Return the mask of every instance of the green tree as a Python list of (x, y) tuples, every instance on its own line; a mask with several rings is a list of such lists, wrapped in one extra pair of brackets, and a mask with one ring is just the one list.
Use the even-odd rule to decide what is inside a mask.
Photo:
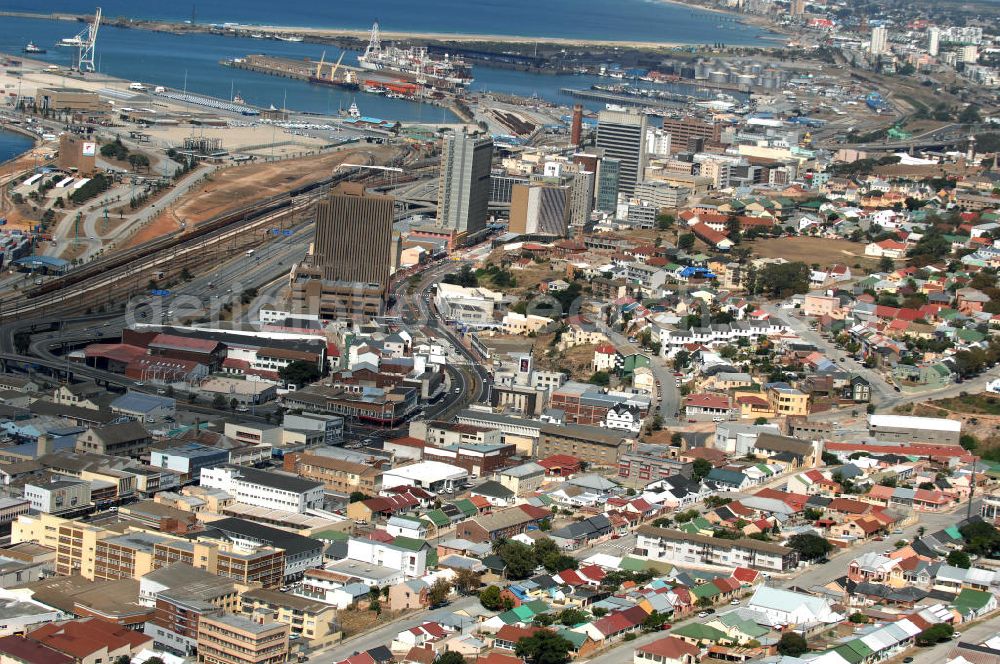
[(678, 240), (678, 248), (679, 248), (685, 251), (690, 251), (694, 246), (695, 242), (695, 238), (694, 234), (690, 233), (681, 234)]
[(429, 601), (432, 608), (440, 606), (446, 603), (449, 595), (452, 589), (452, 584), (443, 578), (437, 578), (431, 586), (428, 593)]
[(456, 591), (464, 595), (468, 595), (480, 587), (481, 581), (479, 574), (470, 569), (464, 568), (457, 570), (453, 579), (453, 583)]
[(505, 564), (507, 577), (511, 579), (524, 579), (531, 575), (536, 567), (537, 563), (532, 547), (516, 541), (509, 541), (504, 544), (499, 553)]
[(573, 646), (569, 641), (549, 630), (543, 629), (535, 632), (532, 636), (519, 640), (515, 648), (515, 654), (519, 657), (525, 658), (533, 664), (565, 664), (570, 658), (569, 654)]
[(697, 458), (693, 463), (693, 476), (697, 481), (707, 476), (713, 467), (710, 462), (703, 458)]
[(279, 375), (284, 382), (300, 386), (304, 386), (316, 381), (322, 376), (315, 363), (304, 360), (296, 360), (279, 369)]
[(917, 635), (915, 640), (917, 646), (922, 647), (932, 646), (950, 639), (954, 633), (954, 629), (950, 624), (944, 623), (939, 623), (931, 626), (921, 632)]
[(654, 610), (646, 617), (642, 624), (643, 630), (648, 632), (657, 631), (661, 629), (664, 623), (668, 621), (669, 616), (665, 614), (661, 614), (656, 610)]
[(963, 551), (956, 550), (949, 553), (946, 560), (948, 565), (965, 569), (969, 569), (971, 566), (971, 560), (969, 554)]
[(787, 546), (797, 551), (802, 559), (809, 560), (813, 560), (823, 557), (832, 551), (834, 547), (828, 540), (818, 535), (811, 533), (801, 533), (792, 536), (788, 541)]
[(567, 608), (560, 612), (558, 619), (559, 623), (565, 626), (569, 627), (581, 624), (587, 622), (588, 618), (587, 614), (581, 610), (573, 608)]
[(806, 640), (803, 636), (794, 632), (785, 632), (781, 637), (777, 645), (777, 649), (780, 654), (793, 657), (798, 657), (805, 653), (809, 650)]
[(497, 611), (501, 609), (502, 605), (501, 589), (495, 585), (491, 585), (479, 592), (479, 599), (482, 606), (486, 609), (492, 611)]
[(895, 268), (894, 260), (886, 256), (882, 256), (879, 261), (878, 266), (879, 271), (884, 272), (892, 272)]
[(609, 385), (610, 381), (610, 376), (608, 372), (604, 371), (597, 371), (592, 374), (588, 380), (589, 383), (603, 387)]
[(796, 261), (782, 264), (768, 264), (757, 272), (754, 284), (756, 291), (768, 297), (777, 298), (806, 293), (810, 286), (811, 268), (803, 262)]
[(970, 523), (959, 528), (960, 532), (965, 540), (964, 552), (982, 556), (994, 556), (1000, 552), (1000, 531), (988, 523), (980, 521)]
[(365, 500), (369, 498), (369, 496), (363, 492), (359, 491), (352, 491), (349, 496), (349, 503), (353, 503), (358, 502)]
[(212, 403), (212, 407), (216, 409), (222, 409), (226, 407), (226, 400), (224, 396), (220, 393), (216, 393), (213, 397)]
[(436, 657), (433, 664), (466, 664), (464, 657), (459, 652), (453, 651), (445, 651)]

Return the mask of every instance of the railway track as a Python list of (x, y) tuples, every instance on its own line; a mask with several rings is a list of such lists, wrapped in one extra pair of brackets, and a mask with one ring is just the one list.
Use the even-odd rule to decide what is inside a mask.
[[(378, 185), (380, 178), (360, 168), (342, 170), (328, 178), (268, 198), (207, 220), (184, 232), (179, 231), (94, 262), (31, 290), (19, 297), (0, 300), (0, 320), (46, 315), (71, 309), (86, 308), (92, 301), (89, 296), (93, 293), (110, 292), (122, 282), (135, 279), (158, 270), (169, 271), (177, 266), (198, 263), (192, 259), (204, 253), (206, 247), (231, 240), (256, 229), (274, 224), (277, 219), (308, 210), (332, 186), (345, 180), (355, 180)], [(407, 163), (406, 153), (389, 161), (389, 166), (401, 166)]]

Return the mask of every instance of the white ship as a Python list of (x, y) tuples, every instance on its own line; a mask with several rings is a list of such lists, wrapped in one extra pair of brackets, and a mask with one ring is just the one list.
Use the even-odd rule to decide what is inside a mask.
[(460, 59), (446, 55), (441, 59), (432, 58), (425, 47), (411, 47), (406, 49), (393, 46), (385, 46), (381, 44), (379, 23), (376, 21), (372, 27), (370, 41), (364, 53), (358, 57), (359, 66), (364, 69), (375, 71), (389, 71), (411, 76), (420, 82), (439, 87), (465, 87), (473, 82), (471, 67)]

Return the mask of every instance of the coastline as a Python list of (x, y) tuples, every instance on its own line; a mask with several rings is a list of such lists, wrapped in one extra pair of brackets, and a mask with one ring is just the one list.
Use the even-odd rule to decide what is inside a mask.
[[(705, 45), (705, 42), (598, 39), (494, 34), (490, 33), (460, 33), (413, 31), (390, 31), (382, 30), (382, 38), (392, 40), (416, 40), (461, 43), (489, 42), (498, 43), (532, 44), (580, 47), (591, 46), (621, 47), (662, 50)], [(297, 36), (312, 40), (329, 40), (344, 38), (367, 41), (370, 33), (368, 28), (333, 28), (256, 24), (239, 24), (238, 29), (242, 32), (265, 32), (272, 35)], [(106, 24), (125, 28), (185, 34), (198, 33), (221, 34), (214, 31), (207, 25), (143, 19), (111, 19)], [(739, 17), (738, 22), (772, 32), (774, 37), (760, 37), (758, 43), (735, 46), (749, 48), (776, 48), (782, 45), (776, 41), (788, 38), (765, 22), (749, 21), (745, 15), (714, 8), (709, 8), (681, 0), (656, 0), (660, 2), (726, 16)], [(79, 21), (89, 16), (60, 13), (44, 13), (0, 11), (0, 16), (63, 21)]]

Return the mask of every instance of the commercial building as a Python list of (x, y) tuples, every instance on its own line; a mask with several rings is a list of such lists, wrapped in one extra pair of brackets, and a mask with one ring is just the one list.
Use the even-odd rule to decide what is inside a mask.
[(343, 495), (348, 495), (353, 492), (360, 492), (370, 495), (376, 495), (381, 489), (381, 469), (377, 466), (358, 463), (313, 453), (286, 454), (283, 461), (284, 469), (306, 479), (321, 482), (326, 488)]
[(229, 460), (229, 451), (192, 442), (164, 449), (153, 449), (150, 454), (150, 466), (171, 470), (180, 473), (182, 483), (192, 482), (200, 478), (202, 469), (211, 468), (226, 464)]
[(650, 203), (657, 211), (662, 208), (679, 209), (686, 203), (690, 192), (688, 188), (674, 186), (668, 183), (654, 180), (646, 180), (637, 183), (634, 195), (636, 199)]
[(32, 510), (47, 514), (60, 514), (74, 512), (91, 506), (91, 481), (68, 479), (57, 479), (49, 482), (36, 484), (29, 483), (24, 486), (24, 496), (29, 502)]
[(87, 452), (111, 456), (138, 456), (148, 451), (153, 438), (141, 423), (133, 421), (116, 424), (111, 424), (98, 428), (90, 428), (77, 439), (76, 448), (77, 452)]
[(399, 486), (415, 486), (431, 492), (454, 492), (468, 480), (469, 472), (461, 467), (436, 461), (423, 461), (421, 462), (383, 471), (382, 482), (383, 489), (389, 489)]
[(392, 197), (368, 193), (363, 185), (356, 183), (342, 183), (317, 204), (315, 234), (312, 256), (312, 264), (321, 269), (325, 280), (356, 282), (368, 284), (376, 283), (387, 288), (391, 272), (391, 249), (394, 214), (394, 201)]
[(895, 415), (880, 415), (874, 414), (869, 416), (869, 434), (881, 442), (918, 443), (925, 443), (955, 445), (959, 444), (962, 424), (960, 421), (941, 418), (919, 417)]
[(98, 92), (76, 88), (39, 88), (36, 92), (36, 103), (41, 109), (56, 112), (102, 113), (111, 108), (109, 104), (101, 101)]
[(645, 166), (647, 119), (645, 114), (615, 111), (601, 111), (598, 116), (598, 125), (596, 146), (604, 150), (604, 156), (619, 160), (618, 192), (631, 196)]
[(201, 486), (220, 489), (231, 495), (239, 502), (260, 507), (290, 512), (303, 513), (311, 509), (322, 509), (324, 502), (324, 483), (287, 474), (260, 470), (247, 467), (229, 465), (212, 468), (206, 468), (201, 471)]
[(610, 157), (604, 157), (599, 161), (595, 190), (595, 208), (601, 212), (612, 213), (616, 210), (620, 185), (621, 169), (621, 160)]
[(493, 146), (490, 136), (468, 134), (464, 129), (460, 132), (449, 132), (443, 139), (438, 191), (437, 224), (452, 231), (460, 244), (481, 234), (486, 228), (491, 187), (490, 180)]
[(266, 612), (260, 611), (251, 618), (228, 614), (203, 617), (200, 622), (197, 642), (198, 662), (204, 664), (284, 664), (288, 659), (290, 625), (274, 621)]
[(777, 572), (784, 572), (795, 568), (798, 564), (798, 555), (795, 550), (769, 542), (750, 539), (731, 540), (686, 533), (682, 531), (651, 526), (641, 526), (637, 532), (636, 551), (649, 560), (681, 565), (718, 565), (728, 567), (746, 567)]
[(594, 201), (596, 181), (596, 171), (581, 170), (573, 175), (572, 180), (570, 198), (570, 226), (578, 228), (584, 227), (590, 222), (592, 213), (594, 209)]
[(563, 237), (567, 234), (571, 213), (571, 186), (533, 182), (529, 184), (514, 184), (512, 195), (509, 230), (514, 233)]
[(558, 454), (568, 455), (585, 462), (600, 466), (609, 467), (617, 464), (619, 453), (627, 440), (622, 433), (596, 426), (569, 424), (559, 425), (544, 422), (540, 426), (540, 436), (536, 452), (538, 459)]
[(722, 134), (722, 124), (703, 120), (694, 117), (668, 118), (663, 119), (663, 130), (671, 135), (670, 150), (674, 153), (687, 150), (690, 142), (700, 140), (706, 143), (720, 143)]
[(243, 594), (241, 600), (243, 613), (251, 617), (256, 612), (263, 610), (270, 611), (274, 621), (289, 625), (291, 638), (302, 638), (309, 642), (310, 647), (320, 647), (339, 635), (339, 628), (336, 619), (337, 608), (327, 603), (273, 590), (263, 589), (255, 589)]
[(427, 553), (427, 548), (414, 550), (389, 543), (354, 537), (347, 541), (347, 559), (378, 565), (401, 571), (408, 578), (418, 578), (425, 575), (427, 563), (426, 557)]
[(886, 27), (882, 26), (876, 26), (871, 29), (870, 44), (870, 53), (874, 56), (880, 55), (886, 52), (887, 48), (887, 40), (888, 36)]
[(381, 315), (384, 307), (384, 289), (382, 284), (350, 281), (324, 279), (322, 269), (303, 263), (297, 263), (290, 272), (289, 282), (292, 293), (292, 308), (295, 313), (315, 315), (324, 320), (335, 320), (349, 318), (367, 319)]
[(213, 541), (230, 542), (239, 547), (250, 550), (255, 548), (270, 547), (282, 550), (284, 554), (284, 578), (285, 582), (300, 579), (305, 570), (322, 565), (323, 544), (318, 540), (303, 536), (284, 530), (263, 525), (243, 519), (235, 518), (227, 518), (211, 522), (203, 533), (199, 533), (199, 541)]
[(60, 137), (59, 146), (59, 153), (57, 163), (60, 169), (73, 172), (82, 177), (88, 177), (96, 172), (96, 160), (97, 146), (96, 142), (66, 131)]

